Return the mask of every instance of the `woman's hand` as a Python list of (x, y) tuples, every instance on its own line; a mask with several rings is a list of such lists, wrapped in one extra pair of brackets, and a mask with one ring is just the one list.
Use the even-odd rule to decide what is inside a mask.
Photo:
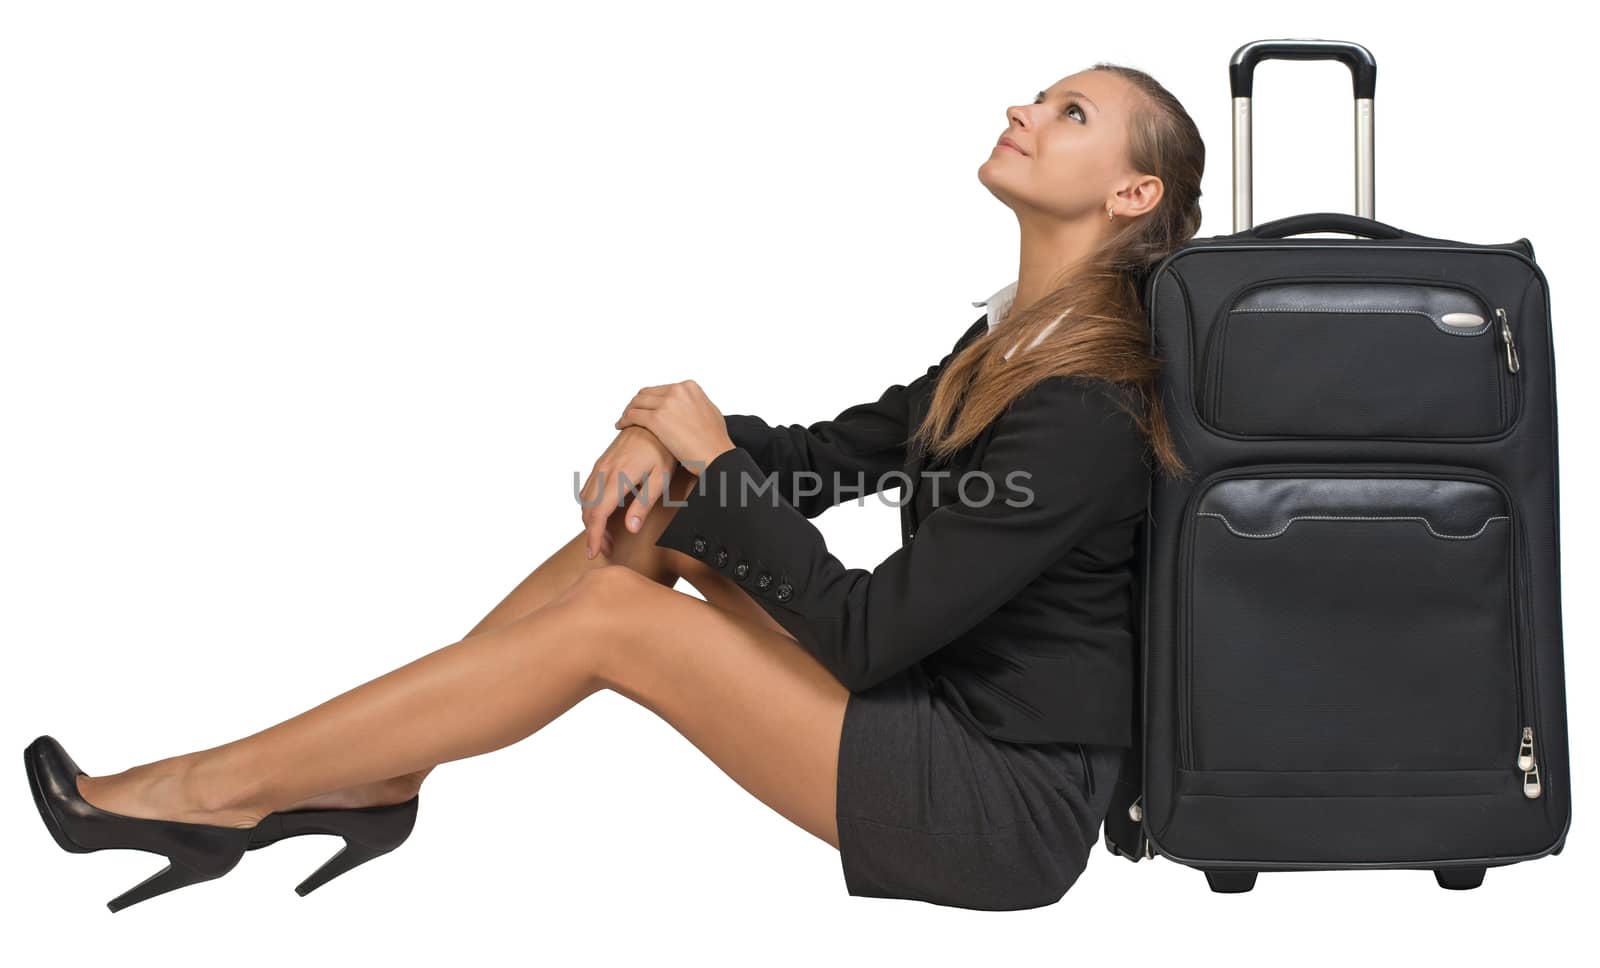
[[(596, 461), (580, 493), (588, 558), (612, 553), (610, 534), (606, 524), (622, 498), (634, 488), (639, 490), (627, 511), (626, 525), (629, 531), (638, 532), (651, 507), (666, 493), (669, 478), (676, 468), (677, 462), (668, 448), (649, 430), (635, 426), (624, 428)], [(625, 474), (627, 483), (620, 482)]]
[(627, 405), (615, 426), (621, 428), (636, 426), (649, 430), (666, 446), (681, 464), (697, 475), (715, 458), (735, 446), (728, 434), (724, 417), (695, 381), (687, 380), (677, 383), (642, 388)]

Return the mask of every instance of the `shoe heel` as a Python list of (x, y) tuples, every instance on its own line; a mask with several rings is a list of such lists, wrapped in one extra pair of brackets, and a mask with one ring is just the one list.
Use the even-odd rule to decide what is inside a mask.
[(364, 844), (346, 839), (344, 847), (325, 862), (295, 888), (297, 894), (303, 897), (336, 877), (392, 850), (393, 846), (378, 847)]
[(108, 908), (114, 913), (134, 904), (183, 887), (218, 877), (220, 873), (205, 873), (177, 863), (169, 858), (168, 866), (108, 902)]

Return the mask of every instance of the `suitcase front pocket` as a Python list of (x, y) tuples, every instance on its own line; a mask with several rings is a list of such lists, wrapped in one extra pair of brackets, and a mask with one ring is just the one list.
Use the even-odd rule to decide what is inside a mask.
[(1313, 278), (1253, 285), (1226, 301), (1209, 334), (1197, 391), (1199, 414), (1216, 430), (1237, 436), (1398, 438), (1405, 439), (1489, 437), (1506, 431), (1514, 421), (1519, 396), (1516, 375), (1520, 367), (1510, 317), (1469, 286), (1422, 280)]
[(1285, 782), (1335, 792), (1352, 781), (1380, 791), (1389, 780), (1414, 787), (1426, 780), (1394, 771), (1440, 771), (1481, 787), (1487, 770), (1511, 778), (1533, 716), (1530, 669), (1521, 649), (1524, 609), (1515, 514), (1505, 489), (1487, 476), (1365, 475), (1310, 476), (1303, 467), (1270, 477), (1258, 466), (1202, 486), (1188, 508), (1182, 563), (1183, 646), (1180, 650), (1180, 765), (1187, 770), (1262, 777), (1267, 773), (1296, 774)]

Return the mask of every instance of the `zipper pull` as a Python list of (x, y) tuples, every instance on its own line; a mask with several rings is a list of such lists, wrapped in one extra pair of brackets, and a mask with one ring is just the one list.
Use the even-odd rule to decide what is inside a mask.
[(1540, 797), (1542, 790), (1534, 748), (1533, 730), (1531, 726), (1523, 726), (1517, 761), (1518, 769), (1523, 772), (1523, 793), (1527, 799), (1536, 799)]
[(1509, 325), (1508, 316), (1503, 308), (1496, 308), (1495, 313), (1500, 322), (1500, 335), (1506, 349), (1507, 364), (1509, 372), (1514, 373), (1520, 371), (1520, 359), (1515, 347), (1513, 335)]
[(1136, 823), (1142, 822), (1142, 808), (1139, 803), (1142, 798), (1142, 792), (1130, 805), (1127, 810), (1127, 814), (1132, 821)]
[(1517, 768), (1525, 773), (1534, 769), (1536, 765), (1534, 755), (1532, 727), (1523, 727), (1517, 762)]

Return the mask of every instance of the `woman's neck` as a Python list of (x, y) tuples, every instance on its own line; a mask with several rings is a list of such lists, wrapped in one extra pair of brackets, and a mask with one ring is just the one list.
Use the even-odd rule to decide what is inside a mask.
[(1020, 259), (1013, 308), (1021, 309), (1032, 304), (1064, 284), (1068, 276), (1092, 257), (1103, 243), (1104, 231), (1100, 226), (1082, 222), (1041, 221), (1025, 219), (1020, 221)]

